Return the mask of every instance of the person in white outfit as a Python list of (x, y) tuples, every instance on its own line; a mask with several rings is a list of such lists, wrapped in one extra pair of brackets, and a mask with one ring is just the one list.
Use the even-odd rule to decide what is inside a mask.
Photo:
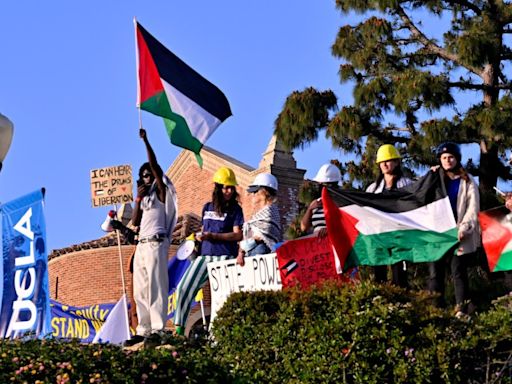
[(153, 347), (160, 344), (167, 317), (168, 287), (168, 252), (172, 234), (177, 218), (177, 201), (175, 188), (169, 178), (165, 175), (157, 162), (155, 154), (148, 140), (145, 129), (140, 129), (140, 136), (145, 145), (149, 162), (142, 165), (139, 171), (138, 187), (132, 221), (135, 226), (140, 226), (138, 243), (134, 257), (133, 280), (134, 299), (136, 303), (138, 323), (135, 336), (125, 342), (125, 346), (133, 345), (144, 341), (144, 347)]

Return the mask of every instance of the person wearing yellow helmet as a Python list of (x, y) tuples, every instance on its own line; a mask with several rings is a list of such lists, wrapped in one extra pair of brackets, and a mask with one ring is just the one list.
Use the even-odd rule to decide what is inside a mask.
[(242, 209), (238, 201), (239, 197), (236, 187), (238, 185), (234, 171), (226, 167), (220, 167), (213, 176), (214, 187), (211, 201), (205, 204), (202, 211), (202, 231), (195, 236), (200, 243), (200, 255), (192, 263), (181, 280), (177, 288), (177, 300), (174, 321), (177, 334), (184, 335), (184, 327), (193, 301), (197, 293), (208, 279), (206, 264), (213, 261), (218, 261), (235, 258), (238, 254), (238, 242), (243, 239), (242, 228), (244, 221)]
[[(412, 180), (404, 176), (401, 166), (401, 157), (397, 149), (392, 144), (385, 144), (380, 146), (377, 152), (376, 162), (379, 166), (379, 174), (377, 178), (366, 190), (366, 192), (375, 193), (381, 193), (385, 191), (404, 187), (412, 183)], [(408, 286), (406, 268), (405, 262), (399, 262), (391, 265), (392, 275), (392, 284), (405, 288)], [(382, 283), (387, 282), (387, 266), (386, 265), (373, 267), (375, 282)]]

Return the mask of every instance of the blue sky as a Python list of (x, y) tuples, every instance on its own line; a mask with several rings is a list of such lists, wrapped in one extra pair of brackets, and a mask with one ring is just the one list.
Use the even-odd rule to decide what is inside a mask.
[[(0, 62), (0, 112), (10, 118), (15, 126), (14, 139), (0, 175), (0, 201), (5, 202), (42, 187), (46, 188), (47, 241), (50, 250), (94, 239), (104, 235), (100, 228), (109, 208), (91, 208), (89, 170), (113, 165), (130, 164), (135, 171), (145, 159), (144, 147), (138, 136), (138, 115), (136, 106), (135, 47), (133, 17), (172, 51), (222, 90), (229, 99), (233, 114), (210, 138), (208, 145), (253, 166), (257, 165), (273, 131), (273, 124), (288, 94), (309, 86), (334, 89), (342, 102), (350, 102), (350, 91), (341, 92), (337, 74), (339, 62), (330, 55), (330, 48), (339, 27), (346, 20), (334, 7), (334, 1), (285, 0), (256, 2), (221, 0), (213, 2), (185, 1), (107, 1), (69, 2), (64, 0), (43, 2), (1, 2), (0, 38), (2, 55)], [(143, 122), (161, 165), (167, 169), (181, 150), (170, 145), (161, 119), (143, 112)], [(308, 170), (307, 176), (312, 177), (320, 165), (332, 158), (343, 158), (324, 139), (301, 151), (295, 151), (298, 166)]]

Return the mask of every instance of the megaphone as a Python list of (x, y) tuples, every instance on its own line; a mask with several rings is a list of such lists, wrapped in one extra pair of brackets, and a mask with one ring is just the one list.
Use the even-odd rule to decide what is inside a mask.
[(116, 212), (112, 210), (110, 210), (105, 220), (101, 226), (101, 229), (106, 232), (111, 232), (115, 229), (112, 226), (112, 221), (116, 215)]
[(186, 238), (184, 242), (180, 245), (177, 251), (176, 256), (178, 260), (185, 260), (189, 258), (193, 258), (196, 254), (195, 234), (193, 233), (187, 237)]

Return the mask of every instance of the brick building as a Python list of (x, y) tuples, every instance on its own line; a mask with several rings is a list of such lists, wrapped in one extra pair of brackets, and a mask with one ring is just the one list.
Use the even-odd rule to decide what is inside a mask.
[[(268, 145), (257, 168), (251, 167), (213, 149), (205, 146), (201, 153), (204, 162), (202, 171), (198, 166), (194, 155), (188, 151), (182, 151), (168, 170), (167, 174), (173, 182), (177, 190), (179, 215), (178, 223), (174, 231), (169, 257), (173, 257), (179, 244), (187, 235), (200, 229), (200, 217), (203, 204), (210, 200), (213, 188), (212, 175), (221, 165), (234, 169), (239, 185), (237, 189), (241, 197), (241, 203), (246, 220), (252, 215), (251, 201), (246, 192), (247, 187), (258, 173), (271, 172), (279, 181), (278, 203), (284, 230), (298, 213), (297, 196), (299, 187), (302, 183), (305, 171), (296, 168), (296, 162), (291, 153), (286, 151), (273, 136)], [(76, 306), (83, 306), (117, 301), (122, 293), (121, 269), (116, 234), (111, 233), (99, 239), (54, 251), (49, 255), (49, 280), (51, 297), (65, 304)], [(126, 276), (127, 291), (131, 293), (131, 275), (127, 273), (129, 260), (134, 250), (134, 246), (129, 244), (121, 237), (122, 266)], [(190, 314), (188, 325), (192, 324), (200, 319), (200, 314), (196, 311)], [(129, 206), (123, 220), (128, 221), (132, 212)], [(208, 292), (205, 292), (205, 301), (208, 302)]]

